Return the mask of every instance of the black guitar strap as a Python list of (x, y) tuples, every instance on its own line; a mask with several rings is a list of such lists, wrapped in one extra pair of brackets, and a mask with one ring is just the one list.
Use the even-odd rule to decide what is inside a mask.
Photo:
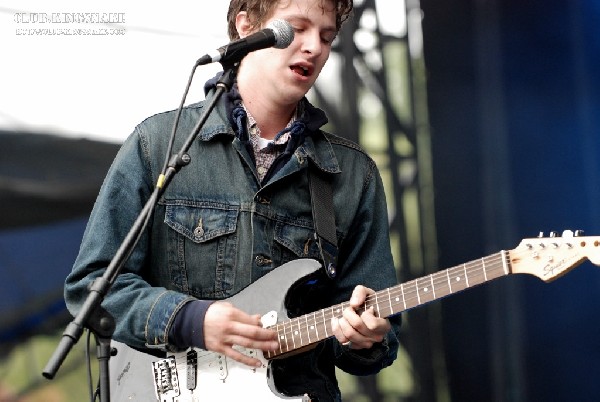
[(316, 231), (315, 236), (327, 276), (332, 279), (336, 276), (337, 270), (337, 264), (338, 250), (335, 218), (333, 204), (333, 194), (331, 182), (319, 169), (311, 164), (309, 171), (309, 183), (311, 199), (313, 219)]

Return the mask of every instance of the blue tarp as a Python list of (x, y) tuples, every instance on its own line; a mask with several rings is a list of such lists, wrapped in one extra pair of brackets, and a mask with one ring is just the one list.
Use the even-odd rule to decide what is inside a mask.
[(53, 329), (64, 322), (66, 315), (62, 292), (62, 286), (75, 258), (87, 219), (73, 219), (45, 225), (0, 231), (0, 309), (2, 313), (0, 320), (0, 344), (17, 342), (32, 334), (49, 329)]
[(65, 308), (62, 291), (65, 277), (70, 270), (77, 253), (88, 216), (107, 170), (118, 148), (117, 144), (33, 133), (0, 131), (0, 350), (0, 354), (12, 344), (27, 339), (30, 335), (56, 329), (64, 324), (69, 318)]

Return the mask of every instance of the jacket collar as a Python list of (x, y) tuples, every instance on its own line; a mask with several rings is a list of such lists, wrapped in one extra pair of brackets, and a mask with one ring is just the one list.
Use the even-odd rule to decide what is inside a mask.
[[(314, 106), (305, 97), (301, 100), (303, 112), (297, 119), (303, 123), (305, 127), (295, 152), (302, 154), (308, 158), (321, 170), (328, 173), (337, 173), (341, 172), (339, 165), (331, 144), (327, 136), (320, 128), (328, 122), (326, 114), (320, 109)], [(229, 92), (223, 94), (218, 105), (207, 119), (204, 129), (200, 133), (199, 138), (204, 141), (211, 141), (215, 136), (224, 135), (239, 138), (241, 130), (234, 130), (237, 126), (232, 110), (241, 105), (241, 98), (235, 82), (232, 88)], [(221, 74), (221, 72), (205, 83), (204, 89), (207, 100), (214, 95), (216, 84)]]

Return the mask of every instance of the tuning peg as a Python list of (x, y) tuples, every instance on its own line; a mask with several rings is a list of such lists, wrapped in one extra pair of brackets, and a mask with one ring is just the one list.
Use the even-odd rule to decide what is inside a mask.
[(558, 237), (560, 237), (559, 233), (556, 231), (552, 231), (549, 233), (549, 237), (553, 238)]
[(579, 237), (579, 236), (583, 236), (584, 232), (583, 230), (576, 230), (574, 236)]
[(538, 235), (538, 238), (543, 238), (544, 236), (544, 232), (542, 231), (540, 231)]

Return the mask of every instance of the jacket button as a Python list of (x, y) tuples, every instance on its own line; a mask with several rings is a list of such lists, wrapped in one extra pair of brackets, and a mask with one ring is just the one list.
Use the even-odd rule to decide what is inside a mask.
[(255, 262), (257, 266), (264, 266), (271, 265), (272, 261), (272, 260), (262, 255), (257, 255), (255, 258)]
[(193, 232), (195, 237), (201, 237), (204, 235), (203, 222), (202, 218), (199, 218), (199, 220), (197, 226), (194, 230)]
[(259, 195), (259, 196), (256, 197), (256, 200), (258, 203), (267, 205), (270, 204), (270, 200), (268, 198)]

